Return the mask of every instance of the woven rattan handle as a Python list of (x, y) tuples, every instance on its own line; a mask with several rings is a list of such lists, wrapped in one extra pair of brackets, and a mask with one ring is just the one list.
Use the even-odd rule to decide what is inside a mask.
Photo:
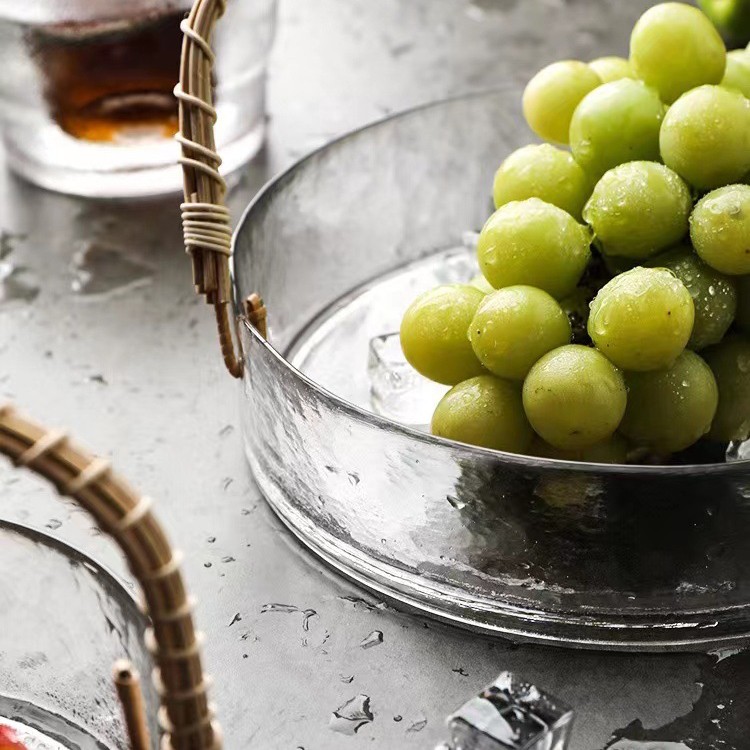
[[(224, 203), (226, 183), (219, 172), (221, 160), (216, 150), (214, 131), (216, 112), (213, 102), (213, 68), (215, 56), (210, 43), (214, 27), (226, 8), (226, 0), (195, 0), (192, 10), (181, 26), (184, 36), (180, 69), (180, 82), (174, 91), (179, 103), (179, 132), (177, 137), (183, 151), (180, 159), (184, 176), (184, 202), (181, 206), (185, 247), (192, 258), (194, 284), (197, 293), (205, 296), (207, 302), (214, 307), (223, 357), (227, 368), (234, 377), (241, 377), (243, 369), (243, 356), (238, 344), (234, 344), (229, 310), (232, 303), (232, 283), (229, 266), (232, 233), (229, 212)], [(259, 295), (250, 295), (245, 302), (245, 315), (265, 336), (265, 310)]]
[(142, 587), (145, 613), (150, 617), (152, 627), (147, 633), (147, 644), (155, 663), (154, 678), (161, 702), (159, 720), (164, 733), (163, 750), (219, 750), (221, 743), (219, 732), (207, 694), (209, 681), (203, 674), (200, 649), (201, 635), (195, 631), (191, 614), (193, 603), (187, 594), (180, 570), (180, 555), (173, 551), (163, 530), (152, 513), (149, 499), (136, 494), (130, 486), (113, 472), (107, 460), (95, 457), (72, 444), (64, 432), (46, 429), (22, 417), (10, 406), (0, 406), (0, 452), (8, 456), (15, 465), (29, 468), (52, 482), (61, 494), (70, 497), (91, 514), (101, 529), (110, 535), (123, 551), (131, 571)]

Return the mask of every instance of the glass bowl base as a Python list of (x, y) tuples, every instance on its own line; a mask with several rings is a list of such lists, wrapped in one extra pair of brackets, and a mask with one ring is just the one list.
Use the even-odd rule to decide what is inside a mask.
[(107, 747), (83, 729), (69, 720), (51, 713), (30, 703), (0, 695), (0, 730), (8, 729), (12, 739), (18, 741), (28, 750), (68, 750), (73, 747), (77, 750), (110, 750)]

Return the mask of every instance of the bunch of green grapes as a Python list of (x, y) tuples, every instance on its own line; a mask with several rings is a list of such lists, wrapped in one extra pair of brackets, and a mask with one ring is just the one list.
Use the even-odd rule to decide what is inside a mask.
[(464, 285), (440, 287), (418, 298), (404, 316), (400, 337), (406, 358), (423, 376), (453, 386), (436, 407), (432, 424), (433, 434), (477, 446), (556, 459), (619, 463), (636, 456), (665, 459), (702, 439), (726, 442), (750, 439), (750, 49), (728, 52), (712, 23), (697, 7), (669, 1), (652, 7), (639, 19), (632, 32), (629, 58), (603, 57), (589, 63), (567, 60), (545, 67), (527, 84), (522, 107), (530, 128), (547, 143), (527, 145), (508, 155), (496, 172), (492, 188), (495, 208), (478, 237), (477, 258), (481, 275)]

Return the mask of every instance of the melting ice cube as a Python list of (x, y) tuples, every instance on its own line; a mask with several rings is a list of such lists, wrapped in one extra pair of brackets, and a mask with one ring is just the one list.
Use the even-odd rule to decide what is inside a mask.
[(397, 422), (427, 430), (436, 405), (449, 388), (432, 382), (417, 373), (405, 359), (400, 343), (399, 333), (391, 333), (375, 337), (370, 342), (368, 366), (372, 407), (375, 412)]
[(726, 458), (727, 462), (737, 461), (750, 459), (750, 440), (742, 442), (736, 441), (729, 444), (726, 454)]
[(573, 712), (568, 706), (510, 672), (504, 672), (489, 686), (463, 706), (447, 720), (451, 735), (451, 750), (565, 750), (569, 740), (573, 717)]

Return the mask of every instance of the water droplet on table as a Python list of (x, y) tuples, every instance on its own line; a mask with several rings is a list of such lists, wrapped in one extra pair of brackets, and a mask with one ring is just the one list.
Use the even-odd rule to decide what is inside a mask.
[(426, 726), (428, 722), (426, 718), (422, 718), (414, 722), (405, 730), (409, 733), (416, 733), (422, 731)]
[(370, 708), (370, 697), (363, 694), (359, 694), (346, 702), (332, 713), (329, 723), (329, 728), (333, 731), (347, 735), (354, 735), (364, 726), (370, 723), (374, 720), (374, 716)]
[(360, 644), (361, 648), (368, 649), (380, 645), (383, 641), (383, 635), (382, 631), (374, 630), (363, 639)]
[(451, 495), (447, 495), (446, 497), (450, 505), (456, 509), (461, 510), (466, 507), (466, 501)]

